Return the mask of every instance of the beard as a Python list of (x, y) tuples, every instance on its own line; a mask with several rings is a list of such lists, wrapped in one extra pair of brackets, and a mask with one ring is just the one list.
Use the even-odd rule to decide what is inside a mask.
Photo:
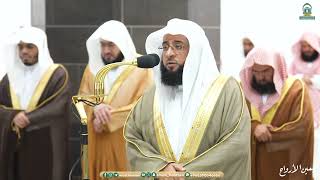
[(303, 61), (308, 62), (313, 62), (319, 57), (319, 53), (316, 51), (315, 50), (311, 56), (304, 54), (306, 53), (301, 53), (301, 57)]
[(22, 63), (26, 66), (32, 66), (36, 64), (37, 62), (38, 64), (38, 60), (36, 56), (36, 59), (31, 60), (33, 61), (23, 60)]
[(109, 59), (105, 59), (102, 55), (101, 57), (104, 64), (106, 65), (118, 62), (122, 62), (124, 58), (124, 56), (121, 51), (118, 56), (113, 60)]
[(248, 57), (247, 56), (250, 51), (251, 50), (243, 50), (243, 53), (244, 57)]
[(161, 61), (160, 66), (161, 76), (161, 80), (163, 84), (170, 86), (175, 86), (182, 85), (183, 70), (184, 66), (185, 65), (177, 65), (179, 66), (177, 70), (175, 71), (171, 71), (166, 68), (163, 63), (163, 61)]
[(30, 63), (32, 62), (24, 62), (22, 63), (26, 66), (32, 66), (37, 63), (37, 61), (35, 62)]
[(272, 82), (261, 83), (256, 80), (255, 76), (253, 76), (251, 82), (251, 86), (257, 93), (262, 94), (272, 94), (276, 93), (275, 84)]

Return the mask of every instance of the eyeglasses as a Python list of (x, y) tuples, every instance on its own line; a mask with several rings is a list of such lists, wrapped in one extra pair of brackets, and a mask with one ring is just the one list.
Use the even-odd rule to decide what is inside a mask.
[(162, 44), (162, 46), (157, 49), (159, 49), (164, 51), (165, 52), (169, 50), (169, 48), (172, 48), (173, 51), (181, 52), (182, 51), (188, 46), (182, 43), (178, 42), (177, 43), (173, 43), (173, 44), (166, 43)]

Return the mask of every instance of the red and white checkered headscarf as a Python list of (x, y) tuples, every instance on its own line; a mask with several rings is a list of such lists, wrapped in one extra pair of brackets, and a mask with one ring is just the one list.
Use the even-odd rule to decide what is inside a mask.
[(308, 62), (303, 61), (301, 57), (301, 41), (305, 41), (314, 49), (319, 53), (320, 53), (320, 38), (317, 34), (309, 32), (305, 32), (301, 37), (298, 42), (295, 43), (292, 48), (292, 52), (294, 56), (294, 59), (292, 65), (291, 65), (289, 70), (290, 72), (290, 74), (306, 74), (311, 76), (315, 74), (319, 74), (320, 72), (320, 55), (317, 60), (314, 61), (312, 66), (310, 67), (308, 67)]
[[(262, 48), (253, 48), (249, 53), (246, 59), (245, 63), (240, 72), (240, 77), (244, 92), (245, 96), (250, 102), (252, 104), (258, 109), (261, 115), (264, 115), (277, 101), (280, 97), (282, 88), (284, 83), (288, 76), (285, 61), (282, 55), (274, 51), (269, 50)], [(252, 67), (254, 64), (265, 65), (271, 66), (274, 70), (273, 82), (275, 83), (276, 93), (270, 96), (265, 104), (262, 103), (262, 99), (261, 94), (259, 94), (251, 87), (252, 73)]]
[[(306, 75), (311, 77), (318, 76), (320, 75), (320, 55), (314, 62), (313, 61), (311, 66), (310, 67), (310, 63), (303, 61), (301, 57), (301, 41), (305, 41), (315, 50), (319, 53), (320, 53), (320, 38), (317, 34), (308, 32), (302, 35), (298, 42), (297, 42), (293, 45), (292, 50), (294, 57), (294, 59), (290, 67), (289, 72), (292, 75)], [(308, 90), (312, 104), (314, 116), (314, 123), (315, 127), (320, 127), (320, 105), (319, 101), (320, 95), (320, 89), (313, 84), (308, 86)]]

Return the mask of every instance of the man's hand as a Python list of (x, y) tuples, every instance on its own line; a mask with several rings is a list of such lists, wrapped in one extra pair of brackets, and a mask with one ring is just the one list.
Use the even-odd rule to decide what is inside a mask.
[(13, 121), (14, 125), (15, 125), (20, 128), (22, 129), (26, 127), (26, 126), (30, 124), (30, 122), (24, 111), (22, 111), (17, 114), (16, 115), (13, 119)]
[(175, 169), (177, 172), (185, 172), (186, 170), (183, 166), (182, 164), (172, 163), (172, 165)]
[(184, 172), (185, 170), (185, 168), (180, 164), (174, 163), (170, 163), (161, 171), (169, 171), (180, 172)]
[(103, 126), (102, 122), (100, 122), (96, 117), (93, 121), (93, 125), (95, 132), (100, 133), (103, 131)]
[(270, 132), (270, 131), (273, 127), (273, 126), (265, 124), (261, 124), (257, 125), (254, 131), (254, 135), (256, 139), (260, 142), (267, 142), (272, 140), (272, 136)]
[(305, 84), (309, 86), (313, 84), (311, 80), (311, 77), (309, 76), (304, 75), (302, 79), (305, 83)]
[[(185, 168), (180, 164), (174, 163), (170, 163), (162, 170), (160, 171), (173, 172), (184, 172), (185, 170)], [(159, 180), (182, 180), (185, 178), (181, 177), (182, 178), (178, 177), (170, 177), (166, 178), (159, 178)]]
[(176, 172), (176, 170), (174, 166), (172, 165), (176, 163), (170, 163), (168, 164), (167, 165), (163, 170), (160, 171), (169, 171)]
[(101, 122), (103, 125), (111, 121), (111, 109), (112, 109), (110, 105), (102, 104), (100, 104), (94, 107), (94, 111), (95, 119), (97, 119), (97, 121)]

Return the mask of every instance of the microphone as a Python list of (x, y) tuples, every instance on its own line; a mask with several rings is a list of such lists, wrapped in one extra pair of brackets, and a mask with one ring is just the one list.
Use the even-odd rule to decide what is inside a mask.
[(140, 68), (152, 68), (158, 65), (160, 61), (160, 59), (158, 55), (156, 54), (148, 54), (137, 58), (137, 66)]
[[(160, 61), (159, 55), (155, 54), (148, 54), (139, 57), (132, 61), (126, 61), (108, 64), (98, 71), (95, 78), (94, 95), (80, 96), (74, 96), (73, 99), (75, 105), (77, 101), (78, 102), (82, 102), (90, 106), (95, 106), (99, 104), (103, 101), (105, 95), (104, 92), (104, 81), (105, 77), (109, 71), (117, 67), (126, 65), (127, 66), (136, 66), (140, 68), (152, 68), (158, 65)], [(83, 115), (83, 112), (80, 107), (77, 108), (80, 110), (79, 113), (82, 112)]]
[(80, 128), (80, 132), (81, 154), (82, 152), (81, 160), (83, 167), (83, 179), (89, 179), (88, 151), (88, 142), (87, 119), (87, 115), (84, 106), (84, 104), (91, 106), (94, 106), (102, 103), (105, 95), (104, 92), (104, 79), (108, 72), (114, 68), (125, 65), (130, 66), (136, 66), (140, 68), (152, 68), (158, 65), (160, 61), (159, 55), (155, 54), (149, 54), (136, 58), (135, 60), (127, 62), (119, 62), (110, 64), (105, 66), (101, 69), (99, 71), (96, 75), (94, 83), (94, 95), (81, 96), (81, 95), (72, 97), (73, 104), (74, 104), (80, 116), (81, 121)]

